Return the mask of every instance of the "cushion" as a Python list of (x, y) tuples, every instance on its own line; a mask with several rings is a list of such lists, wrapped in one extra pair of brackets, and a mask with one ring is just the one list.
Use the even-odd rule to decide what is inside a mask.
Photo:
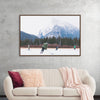
[(37, 88), (35, 87), (22, 87), (18, 88), (13, 89), (13, 91), (12, 91), (15, 96), (33, 96), (37, 95)]
[(47, 87), (63, 87), (64, 85), (64, 84), (60, 71), (57, 69), (41, 69), (43, 73), (44, 80)]
[(64, 89), (63, 94), (65, 96), (80, 96), (77, 90), (78, 89), (70, 88), (64, 88), (63, 91)]
[(24, 70), (20, 71), (20, 74), (24, 82), (24, 87), (39, 87), (46, 86), (44, 84), (43, 75), (42, 71), (38, 69), (34, 69), (30, 70)]
[(20, 72), (16, 72), (8, 71), (10, 77), (11, 77), (13, 85), (14, 88), (18, 87), (22, 87), (23, 85), (23, 81), (19, 73)]
[(38, 91), (38, 95), (41, 96), (62, 96), (62, 87), (39, 87), (37, 91)]

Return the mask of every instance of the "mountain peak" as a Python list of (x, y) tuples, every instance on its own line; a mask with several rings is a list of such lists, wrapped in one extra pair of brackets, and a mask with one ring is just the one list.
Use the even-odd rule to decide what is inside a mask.
[[(54, 37), (58, 38), (60, 36), (61, 38), (65, 38), (66, 36), (67, 38), (79, 38), (80, 35), (79, 34), (80, 34), (80, 32), (79, 29), (70, 24), (64, 25), (63, 26), (57, 25), (56, 23), (51, 29), (49, 29), (49, 31), (47, 33), (45, 33), (45, 35), (43, 35), (42, 31), (41, 33), (40, 32), (38, 36), (39, 36), (39, 38)], [(46, 30), (48, 30), (47, 28)], [(45, 32), (46, 32), (46, 31)]]

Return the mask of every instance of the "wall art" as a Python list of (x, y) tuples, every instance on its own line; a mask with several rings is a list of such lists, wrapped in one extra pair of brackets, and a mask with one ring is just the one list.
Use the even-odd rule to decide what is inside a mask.
[(81, 54), (81, 15), (20, 15), (19, 18), (19, 53), (20, 56), (80, 56)]

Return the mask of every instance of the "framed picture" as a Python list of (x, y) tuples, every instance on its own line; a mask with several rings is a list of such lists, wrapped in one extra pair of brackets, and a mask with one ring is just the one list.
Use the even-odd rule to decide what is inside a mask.
[(20, 15), (19, 18), (19, 55), (22, 56), (80, 56), (81, 54), (81, 15)]

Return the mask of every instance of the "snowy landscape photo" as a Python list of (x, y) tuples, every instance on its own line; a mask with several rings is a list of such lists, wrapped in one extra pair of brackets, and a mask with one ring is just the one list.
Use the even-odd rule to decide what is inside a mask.
[(34, 56), (38, 55), (40, 56), (45, 55), (49, 55), (53, 56), (58, 55), (58, 56), (62, 55), (69, 56), (71, 55), (80, 56), (81, 49), (80, 45), (80, 36), (81, 28), (80, 24), (81, 22), (80, 17), (82, 16), (78, 15), (38, 15), (30, 15), (32, 16), (26, 15), (21, 15), (20, 18), (20, 48), (19, 46), (20, 51), (20, 55), (30, 55)]

